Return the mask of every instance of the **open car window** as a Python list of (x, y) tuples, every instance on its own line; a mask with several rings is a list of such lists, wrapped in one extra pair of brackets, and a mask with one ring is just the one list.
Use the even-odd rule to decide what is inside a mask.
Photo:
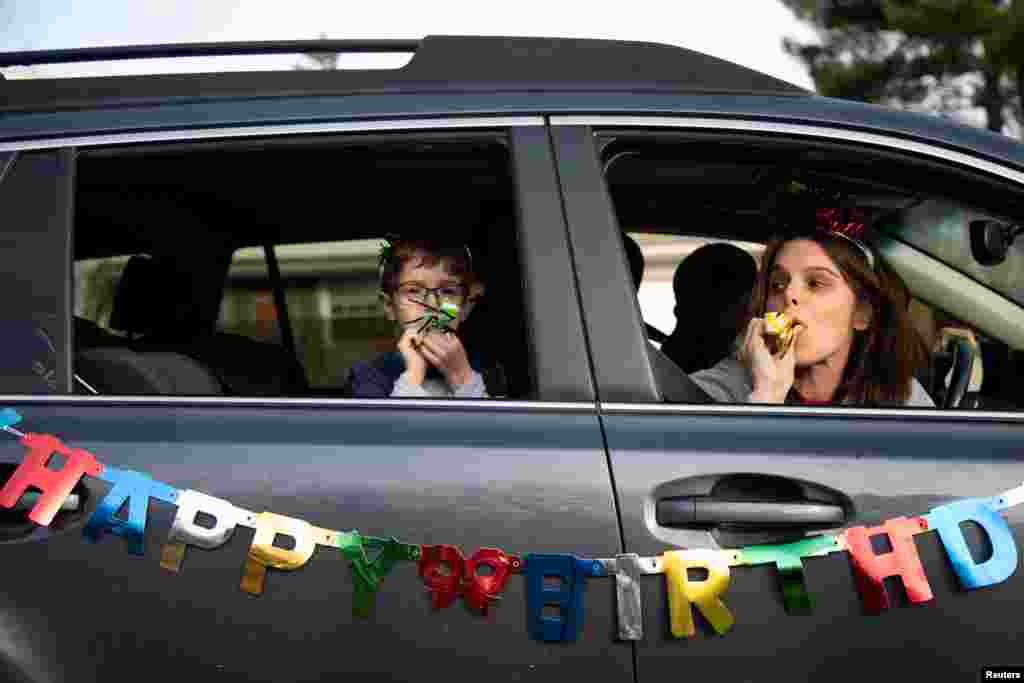
[[(87, 150), (80, 157), (75, 236), (77, 367), (100, 395), (137, 394), (389, 398), (406, 367), (397, 347), (400, 326), (386, 316), (381, 297), (381, 247), (388, 239), (461, 246), (471, 257), (474, 276), (485, 284), (482, 295), (463, 305), (457, 336), (480, 392), (462, 395), (441, 366), (422, 379), (423, 392), (400, 393), (402, 397), (529, 398), (532, 392), (517, 245), (518, 219), (508, 151), (503, 136), (494, 133), (320, 136)], [(353, 390), (352, 375), (361, 372), (359, 386), (371, 391)], [(426, 331), (445, 332), (439, 324)]]
[[(857, 210), (866, 226), (862, 237), (893, 271), (890, 279), (906, 309), (925, 354), (915, 375), (940, 404), (956, 373), (947, 365), (935, 364), (935, 356), (950, 352), (952, 335), (968, 339), (975, 355), (967, 380), (969, 399), (958, 407), (1017, 410), (1024, 405), (1024, 311), (1021, 243), (1012, 243), (1002, 263), (980, 263), (970, 241), (972, 226), (981, 220), (1005, 226), (1024, 225), (1024, 191), (1009, 182), (928, 161), (867, 148), (778, 137), (700, 133), (675, 134), (632, 132), (600, 137), (607, 185), (624, 236), (639, 246), (647, 268), (637, 294), (649, 339), (692, 374), (701, 359), (710, 367), (735, 353), (737, 338), (707, 333), (718, 314), (698, 311), (724, 311), (731, 303), (711, 304), (728, 287), (711, 277), (703, 287), (676, 294), (670, 290), (675, 269), (686, 270), (685, 256), (702, 244), (728, 243), (750, 254), (761, 269), (761, 254), (771, 239), (789, 234), (799, 221), (814, 218), (816, 208), (839, 207)], [(656, 333), (677, 331), (675, 340), (655, 340)], [(689, 347), (712, 342), (717, 346), (713, 353)]]

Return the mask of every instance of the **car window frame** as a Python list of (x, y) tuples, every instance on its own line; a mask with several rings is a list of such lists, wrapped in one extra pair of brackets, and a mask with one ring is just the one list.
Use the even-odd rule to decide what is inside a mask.
[[(620, 229), (604, 177), (599, 143), (602, 138), (625, 131), (707, 131), (772, 134), (883, 147), (892, 151), (920, 155), (989, 174), (1024, 188), (1024, 170), (935, 144), (850, 128), (724, 117), (685, 116), (608, 115), (558, 115), (550, 117), (551, 133), (563, 179), (571, 167), (575, 177), (572, 184), (563, 184), (580, 286), (585, 323), (590, 337), (606, 339), (607, 343), (593, 346), (594, 370), (598, 385), (600, 411), (621, 414), (766, 414), (780, 417), (825, 416), (843, 419), (866, 417), (898, 420), (913, 418), (1024, 422), (1024, 412), (880, 408), (794, 406), (754, 404), (665, 404), (661, 400), (646, 352), (647, 341), (638, 302), (632, 295), (632, 281), (619, 235)], [(591, 203), (585, 224), (567, 206), (573, 201)], [(587, 295), (599, 291), (603, 296)]]
[(4, 241), (10, 248), (8, 260), (2, 265), (5, 276), (21, 284), (8, 301), (4, 319), (29, 321), (34, 333), (51, 349), (54, 367), (46, 368), (36, 361), (32, 368), (48, 390), (27, 395), (37, 396), (71, 392), (74, 380), (71, 359), (73, 344), (71, 319), (74, 306), (72, 287), (72, 232), (76, 155), (74, 149), (56, 148), (41, 150), (0, 150), (0, 203), (6, 216)]
[[(130, 402), (211, 405), (271, 405), (280, 404), (382, 407), (506, 410), (539, 409), (568, 410), (593, 409), (595, 394), (590, 358), (583, 335), (582, 321), (545, 119), (541, 116), (481, 115), (475, 116), (409, 118), (243, 126), (223, 128), (187, 128), (142, 132), (106, 133), (94, 135), (0, 143), (0, 153), (51, 149), (73, 157), (79, 148), (138, 143), (171, 142), (272, 136), (303, 136), (315, 133), (410, 132), (495, 130), (508, 141), (517, 203), (517, 242), (521, 264), (534, 391), (528, 400), (408, 399), (292, 398), (189, 397), (161, 396), (151, 397), (70, 395), (50, 396), (48, 400), (60, 402)], [(67, 222), (68, 248), (63, 255), (68, 307), (72, 301), (73, 261), (70, 244), (73, 227), (70, 212)], [(69, 368), (73, 351), (70, 336), (72, 308), (67, 309), (69, 341), (65, 350)], [(33, 395), (3, 393), (0, 399), (33, 400)]]

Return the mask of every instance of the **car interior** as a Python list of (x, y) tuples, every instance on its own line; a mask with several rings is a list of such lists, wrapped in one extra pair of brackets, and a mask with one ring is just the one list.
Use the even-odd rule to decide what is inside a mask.
[(966, 172), (957, 173), (926, 160), (879, 150), (779, 137), (698, 133), (668, 137), (664, 133), (608, 132), (601, 140), (607, 187), (621, 228), (627, 234), (684, 237), (707, 243), (763, 244), (787, 231), (791, 224), (813, 215), (813, 208), (833, 206), (856, 207), (866, 214), (865, 238), (906, 284), (908, 312), (931, 356), (915, 375), (939, 407), (984, 410), (1017, 410), (1024, 402), (1019, 379), (1024, 377), (1024, 279), (1024, 257), (1019, 243), (1010, 245), (1000, 263), (981, 263), (971, 246), (971, 227), (981, 223), (1011, 227), (1022, 223), (1024, 199), (1019, 191), (994, 178)]
[[(487, 294), (467, 321), (463, 336), (467, 347), (495, 355), (503, 398), (530, 398), (531, 376), (515, 235), (516, 211), (508, 151), (499, 135), (484, 133), (380, 134), (134, 145), (83, 150), (78, 158), (74, 247), (76, 265), (101, 264), (76, 279), (79, 303), (74, 322), (76, 393), (116, 395), (339, 396), (349, 362), (390, 348), (390, 332), (379, 311), (357, 318), (334, 315), (347, 306), (375, 309), (376, 241), (391, 235), (455, 234), (469, 245), (487, 282)], [(932, 356), (917, 375), (939, 407), (1012, 410), (1024, 404), (1016, 378), (1024, 373), (1024, 254), (1013, 244), (999, 263), (981, 264), (970, 248), (970, 226), (983, 219), (1003, 226), (1021, 222), (1024, 196), (995, 179), (880, 150), (775, 137), (697, 133), (674, 137), (633, 131), (599, 138), (610, 196), (623, 231), (763, 245), (811, 206), (852, 205), (865, 212), (869, 229), (865, 236), (907, 283), (909, 310)], [(653, 343), (649, 354), (666, 402), (707, 402), (679, 369)], [(359, 257), (289, 266), (288, 250), (303, 245), (318, 253), (330, 245), (361, 245)], [(972, 287), (949, 290), (952, 276), (967, 278)], [(321, 290), (329, 292), (326, 312), (313, 301)], [(247, 311), (225, 326), (229, 307)]]
[[(379, 245), (388, 236), (454, 235), (469, 246), (488, 291), (466, 323), (462, 336), (468, 350), (485, 349), (497, 362), (505, 397), (529, 398), (532, 387), (515, 236), (516, 214), (508, 151), (498, 134), (459, 134), (457, 139), (443, 134), (335, 136), (119, 147), (83, 151), (78, 159), (74, 246), (78, 303), (73, 327), (76, 393), (256, 396), (339, 396), (346, 368), (337, 366), (327, 379), (304, 361), (332, 353), (342, 360), (368, 356), (390, 343), (391, 330), (372, 319), (336, 320), (329, 310), (316, 312), (312, 296), (321, 290), (343, 294), (348, 289), (375, 294)], [(292, 267), (277, 257), (296, 245), (370, 245), (372, 252), (311, 267)], [(270, 302), (268, 317), (273, 332), (270, 339), (237, 332), (253, 330), (253, 319), (224, 330), (224, 309), (233, 297), (244, 305), (254, 292)], [(236, 254), (255, 252), (262, 260), (261, 267), (244, 273)], [(331, 348), (311, 348), (327, 337)], [(341, 296), (332, 309), (345, 309)]]

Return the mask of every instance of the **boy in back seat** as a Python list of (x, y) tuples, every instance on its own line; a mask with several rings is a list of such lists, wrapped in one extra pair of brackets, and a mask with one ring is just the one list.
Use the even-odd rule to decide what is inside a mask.
[(479, 359), (470, 357), (456, 332), (485, 289), (475, 270), (471, 253), (467, 246), (432, 240), (394, 239), (382, 249), (380, 276), (380, 298), (388, 318), (396, 323), (396, 349), (370, 361), (358, 361), (353, 364), (342, 395), (359, 398), (411, 397), (420, 398), (485, 398), (489, 396), (482, 377)]

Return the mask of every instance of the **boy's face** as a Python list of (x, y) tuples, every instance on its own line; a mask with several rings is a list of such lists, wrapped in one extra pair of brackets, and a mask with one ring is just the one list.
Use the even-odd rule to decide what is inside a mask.
[(451, 273), (449, 269), (450, 264), (447, 259), (442, 259), (429, 266), (423, 264), (422, 254), (416, 254), (404, 261), (398, 275), (396, 289), (390, 293), (381, 292), (381, 296), (388, 318), (397, 322), (399, 327), (399, 334), (408, 327), (421, 325), (429, 315), (446, 304), (458, 306), (458, 314), (453, 321), (443, 314), (437, 313), (441, 319), (447, 321), (450, 329), (457, 330), (468, 314), (469, 305), (483, 290), (479, 284), (467, 286), (465, 277)]

